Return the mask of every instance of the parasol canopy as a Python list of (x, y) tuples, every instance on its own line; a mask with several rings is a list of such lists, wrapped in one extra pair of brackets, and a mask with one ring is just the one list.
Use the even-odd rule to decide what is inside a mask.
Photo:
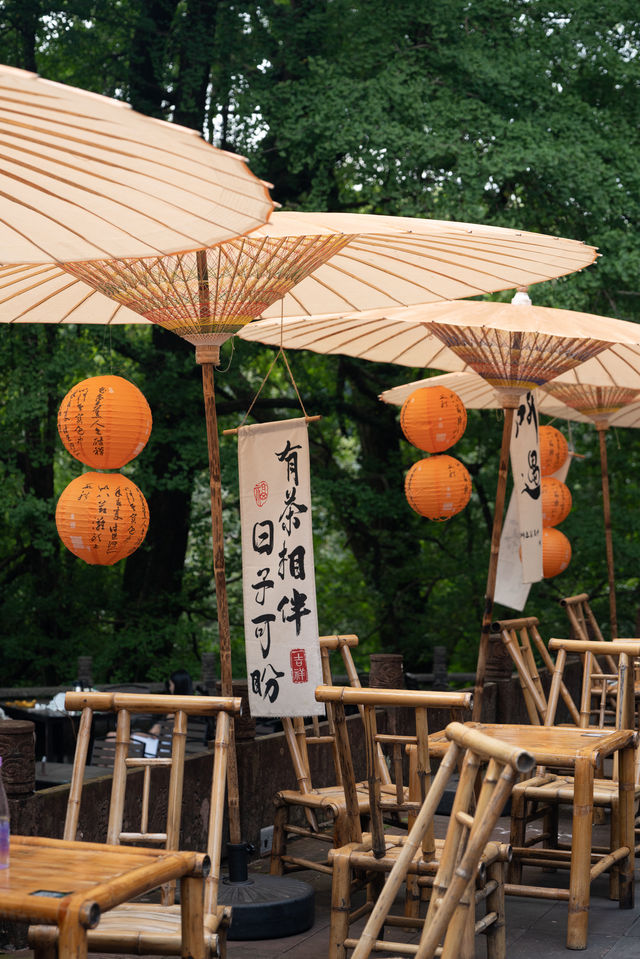
[(266, 185), (251, 172), (243, 158), (209, 145), (197, 131), (139, 114), (125, 103), (42, 78), (33, 73), (0, 64), (0, 131), (3, 157), (0, 172), (0, 263), (43, 263), (117, 256), (149, 256), (212, 245), (252, 230), (266, 221), (274, 207)]
[[(550, 279), (588, 266), (596, 257), (595, 249), (576, 241), (506, 229), (424, 219), (372, 215), (278, 212), (262, 228), (206, 254), (209, 282), (209, 316), (205, 316), (198, 292), (198, 265), (193, 251), (180, 257), (98, 259), (94, 262), (64, 264), (81, 283), (75, 284), (50, 264), (40, 272), (23, 266), (0, 272), (0, 322), (30, 322), (42, 315), (41, 308), (50, 297), (62, 304), (51, 311), (66, 322), (76, 322), (75, 316), (85, 317), (90, 302), (105, 322), (124, 322), (124, 314), (107, 311), (91, 298), (90, 285), (150, 319), (162, 315), (163, 325), (185, 335), (185, 314), (192, 313), (192, 332), (224, 332), (228, 336), (259, 316), (307, 316), (399, 307), (491, 292)], [(382, 318), (382, 326), (391, 321), (391, 315)]]
[[(518, 305), (488, 301), (453, 301), (395, 310), (374, 310), (337, 316), (259, 320), (240, 333), (242, 339), (329, 354), (340, 354), (371, 361), (457, 372), (474, 369), (495, 389), (516, 389), (523, 392), (546, 382), (546, 377), (562, 375), (561, 380), (570, 382), (580, 377), (583, 366), (602, 370), (601, 377), (611, 379), (605, 370), (622, 365), (630, 367), (632, 357), (637, 356), (640, 377), (640, 325), (591, 314), (529, 305)], [(466, 333), (454, 330), (457, 323)]]
[[(423, 387), (442, 386), (452, 390), (457, 394), (467, 409), (485, 410), (502, 408), (498, 392), (478, 374), (471, 370), (461, 372), (455, 372), (424, 378), (397, 386), (384, 391), (379, 397), (381, 401), (390, 405), (401, 406), (414, 391)], [(543, 389), (534, 390), (536, 408), (539, 412), (551, 417), (559, 417), (582, 423), (588, 423), (590, 418), (548, 393)]]

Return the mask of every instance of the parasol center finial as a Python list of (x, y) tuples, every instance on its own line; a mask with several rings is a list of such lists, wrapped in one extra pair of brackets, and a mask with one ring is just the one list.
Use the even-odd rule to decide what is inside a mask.
[(524, 305), (531, 306), (532, 302), (530, 297), (528, 293), (528, 287), (518, 287), (516, 292), (513, 297), (511, 301), (511, 305)]

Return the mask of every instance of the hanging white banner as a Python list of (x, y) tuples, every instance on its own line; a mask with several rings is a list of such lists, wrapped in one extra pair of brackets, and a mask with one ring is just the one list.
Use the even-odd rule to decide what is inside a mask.
[(238, 444), (245, 637), (250, 710), (253, 717), (324, 715), (324, 706), (315, 701), (315, 688), (322, 683), (312, 535), (310, 473), (307, 424), (304, 418), (242, 427), (238, 431)]
[(537, 413), (533, 393), (528, 392), (522, 396), (514, 415), (510, 448), (511, 467), (514, 485), (513, 494), (516, 499), (520, 538), (519, 549), (522, 565), (522, 574), (524, 583), (533, 583), (542, 579), (542, 521), (541, 478)]
[[(500, 542), (494, 598), (495, 602), (515, 610), (523, 612), (532, 584), (523, 582), (523, 572), (520, 554), (520, 530), (518, 518), (516, 497), (513, 493), (509, 502)], [(564, 464), (553, 476), (562, 482), (566, 482), (572, 456), (567, 456)]]

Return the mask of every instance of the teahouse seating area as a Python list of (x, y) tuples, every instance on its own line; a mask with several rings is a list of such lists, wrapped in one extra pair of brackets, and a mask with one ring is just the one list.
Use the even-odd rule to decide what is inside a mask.
[[(558, 938), (558, 948), (583, 949), (589, 947), (591, 886), (602, 896), (601, 878), (608, 877), (608, 896), (624, 909), (634, 908), (634, 822), (640, 794), (635, 701), (635, 670), (640, 659), (640, 640), (543, 639), (543, 626), (536, 616), (498, 622), (493, 626), (511, 660), (527, 724), (470, 722), (471, 693), (363, 687), (353, 657), (357, 636), (321, 637), (324, 686), (317, 687), (316, 698), (326, 705), (327, 720), (283, 717), (283, 738), (298, 788), (274, 790), (274, 836), (269, 868), (275, 876), (291, 871), (324, 877), (332, 883), (325, 955), (334, 959), (401, 956), (507, 959), (510, 903), (538, 897), (565, 909), (567, 934)], [(82, 830), (81, 804), (88, 760), (112, 764), (109, 824), (104, 838), (109, 844), (179, 850), (184, 769), (190, 751), (213, 750), (208, 853), (212, 869), (205, 880), (202, 956), (253, 956), (258, 946), (225, 942), (234, 907), (217, 903), (223, 856), (224, 794), (230, 719), (240, 713), (240, 700), (221, 697), (75, 692), (66, 694), (67, 708), (81, 714), (63, 841), (77, 846)], [(159, 891), (159, 901), (129, 902), (126, 889), (85, 934), (89, 951), (125, 954), (181, 954), (185, 905), (174, 904), (175, 882), (167, 881)], [(159, 720), (164, 746), (151, 758), (136, 740), (132, 720), (143, 713)], [(59, 924), (31, 925), (28, 941), (38, 957), (56, 955)], [(110, 714), (116, 719), (115, 735), (91, 742), (95, 715)], [(143, 777), (141, 796), (133, 805), (125, 798), (128, 773), (137, 770)], [(160, 796), (166, 805), (166, 826), (162, 831), (148, 830), (149, 817)], [(316, 748), (328, 758), (318, 778), (310, 755)], [(215, 737), (204, 743), (204, 718), (215, 724)], [(591, 834), (600, 810), (603, 821), (595, 845)], [(559, 837), (559, 820), (572, 831), (568, 841)], [(138, 825), (131, 823), (137, 805)]]

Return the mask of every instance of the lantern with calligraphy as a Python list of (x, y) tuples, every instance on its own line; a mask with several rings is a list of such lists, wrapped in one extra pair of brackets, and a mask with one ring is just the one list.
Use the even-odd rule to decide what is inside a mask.
[(542, 476), (548, 476), (556, 472), (564, 463), (568, 455), (568, 444), (563, 434), (553, 426), (540, 426), (539, 433), (540, 463)]
[(571, 546), (567, 537), (558, 529), (551, 527), (543, 528), (542, 548), (543, 554), (543, 578), (551, 578), (563, 572), (569, 565), (571, 558)]
[(131, 480), (119, 473), (89, 473), (77, 477), (69, 483), (59, 498), (55, 516), (58, 532), (65, 546), (74, 554), (90, 564), (111, 565), (134, 552), (144, 540), (149, 524), (148, 506), (143, 494)]
[(563, 482), (552, 476), (543, 476), (541, 483), (542, 505), (543, 527), (554, 527), (563, 522), (568, 516), (572, 506), (572, 498), (570, 490)]
[(113, 375), (102, 375), (83, 380), (72, 388), (63, 399), (58, 414), (58, 430), (64, 446), (72, 456), (94, 469), (119, 469), (139, 454), (146, 444), (150, 434), (152, 422), (151, 412), (145, 397), (135, 385), (122, 377)]
[(447, 454), (421, 459), (410, 468), (405, 479), (405, 494), (410, 506), (419, 514), (435, 521), (442, 521), (450, 518), (462, 510), (468, 503), (471, 493), (471, 479), (467, 470), (461, 462)]
[(402, 407), (400, 421), (406, 439), (419, 449), (432, 453), (440, 453), (454, 445), (461, 437), (466, 429), (467, 417), (465, 406), (456, 393), (443, 386), (427, 387), (418, 388), (407, 398)]

